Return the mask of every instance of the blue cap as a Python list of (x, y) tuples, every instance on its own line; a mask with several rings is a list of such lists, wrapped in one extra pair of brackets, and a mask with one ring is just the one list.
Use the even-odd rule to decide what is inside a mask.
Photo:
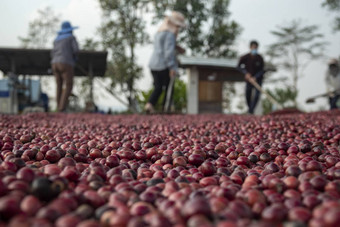
[(73, 31), (73, 30), (78, 28), (78, 26), (72, 27), (70, 22), (68, 21), (64, 21), (61, 26), (61, 30), (57, 33), (69, 33), (67, 32)]

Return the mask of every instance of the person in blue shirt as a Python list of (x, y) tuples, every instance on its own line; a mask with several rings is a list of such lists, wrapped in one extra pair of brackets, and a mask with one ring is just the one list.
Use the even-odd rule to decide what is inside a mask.
[[(68, 99), (71, 94), (73, 86), (74, 68), (77, 58), (77, 54), (79, 50), (78, 44), (74, 35), (73, 34), (73, 30), (79, 27), (72, 27), (70, 22), (66, 21), (62, 23), (61, 28), (53, 44), (53, 49), (51, 53), (51, 61), (53, 73), (55, 75), (57, 88), (56, 96), (57, 106), (57, 112), (64, 112), (68, 103)], [(63, 89), (64, 84), (65, 88)]]
[(248, 107), (248, 113), (253, 114), (256, 106), (260, 97), (260, 91), (259, 91), (248, 81), (251, 79), (255, 79), (257, 83), (261, 86), (262, 84), (264, 72), (264, 62), (263, 58), (258, 52), (258, 47), (259, 45), (257, 41), (254, 40), (250, 42), (250, 53), (247, 54), (241, 57), (238, 64), (238, 69), (245, 75), (246, 83), (246, 99)]
[[(170, 77), (175, 77), (177, 73), (178, 69), (178, 64), (176, 58), (176, 39), (180, 29), (185, 27), (185, 19), (183, 15), (179, 12), (173, 11), (170, 16), (166, 16), (163, 22), (157, 32), (154, 38), (154, 47), (152, 55), (149, 64), (153, 78), (154, 82), (154, 89), (147, 104), (144, 106), (145, 111), (150, 113), (154, 112), (154, 107), (158, 100), (164, 88), (166, 94), (170, 81)], [(166, 96), (163, 101), (163, 108), (164, 108)]]

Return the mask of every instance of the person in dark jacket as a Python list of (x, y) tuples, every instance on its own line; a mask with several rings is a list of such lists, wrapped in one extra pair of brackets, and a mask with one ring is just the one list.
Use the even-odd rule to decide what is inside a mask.
[[(174, 11), (170, 16), (166, 16), (163, 22), (157, 32), (154, 38), (154, 48), (149, 64), (154, 81), (154, 89), (147, 104), (146, 104), (144, 108), (146, 112), (154, 112), (154, 107), (158, 100), (164, 88), (167, 94), (167, 91), (170, 80), (170, 77), (175, 77), (177, 73), (178, 69), (178, 64), (176, 58), (176, 40), (178, 32), (181, 28), (185, 27), (185, 18), (181, 13)], [(165, 106), (166, 96), (163, 101), (163, 108)]]
[(66, 107), (68, 103), (68, 99), (72, 91), (73, 86), (74, 68), (76, 62), (77, 56), (78, 50), (79, 52), (78, 44), (75, 37), (72, 32), (78, 27), (72, 27), (70, 22), (66, 21), (62, 23), (61, 28), (55, 40), (54, 39), (53, 49), (51, 53), (52, 60), (51, 61), (53, 73), (55, 75), (57, 88), (56, 96), (57, 106), (57, 111), (61, 112), (65, 111)]
[(246, 99), (248, 107), (248, 113), (253, 114), (256, 106), (260, 97), (260, 91), (257, 90), (249, 81), (253, 79), (254, 80), (261, 86), (262, 84), (264, 72), (264, 61), (262, 57), (258, 52), (258, 47), (259, 45), (257, 41), (251, 41), (250, 44), (250, 53), (247, 54), (241, 57), (238, 64), (238, 69), (245, 75), (246, 83)]

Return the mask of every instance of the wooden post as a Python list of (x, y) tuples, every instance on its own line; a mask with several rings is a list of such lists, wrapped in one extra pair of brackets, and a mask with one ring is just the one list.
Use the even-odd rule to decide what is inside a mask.
[(94, 83), (93, 78), (93, 71), (92, 58), (89, 63), (89, 69), (88, 74), (90, 78), (90, 100), (92, 104), (93, 102), (93, 81)]
[(188, 78), (187, 97), (187, 110), (188, 114), (198, 114), (198, 109), (199, 111), (198, 104), (199, 104), (198, 99), (198, 93), (199, 77), (197, 67), (192, 67), (188, 69), (187, 68)]
[(12, 83), (12, 88), (10, 94), (10, 113), (13, 114), (17, 114), (18, 112), (18, 104), (17, 91), (15, 81), (16, 83), (16, 68), (15, 61), (13, 57), (11, 57), (11, 71), (9, 76), (9, 80), (12, 80), (13, 84)]

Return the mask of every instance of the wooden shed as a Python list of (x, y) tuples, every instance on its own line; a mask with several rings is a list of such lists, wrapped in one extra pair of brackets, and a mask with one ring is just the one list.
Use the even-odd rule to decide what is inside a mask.
[(220, 59), (214, 58), (192, 57), (180, 57), (179, 59), (181, 67), (186, 69), (188, 77), (187, 94), (187, 113), (191, 114), (206, 113), (222, 113), (222, 103), (223, 99), (222, 94), (224, 82), (240, 82), (244, 81), (244, 77), (237, 69), (237, 59)]

